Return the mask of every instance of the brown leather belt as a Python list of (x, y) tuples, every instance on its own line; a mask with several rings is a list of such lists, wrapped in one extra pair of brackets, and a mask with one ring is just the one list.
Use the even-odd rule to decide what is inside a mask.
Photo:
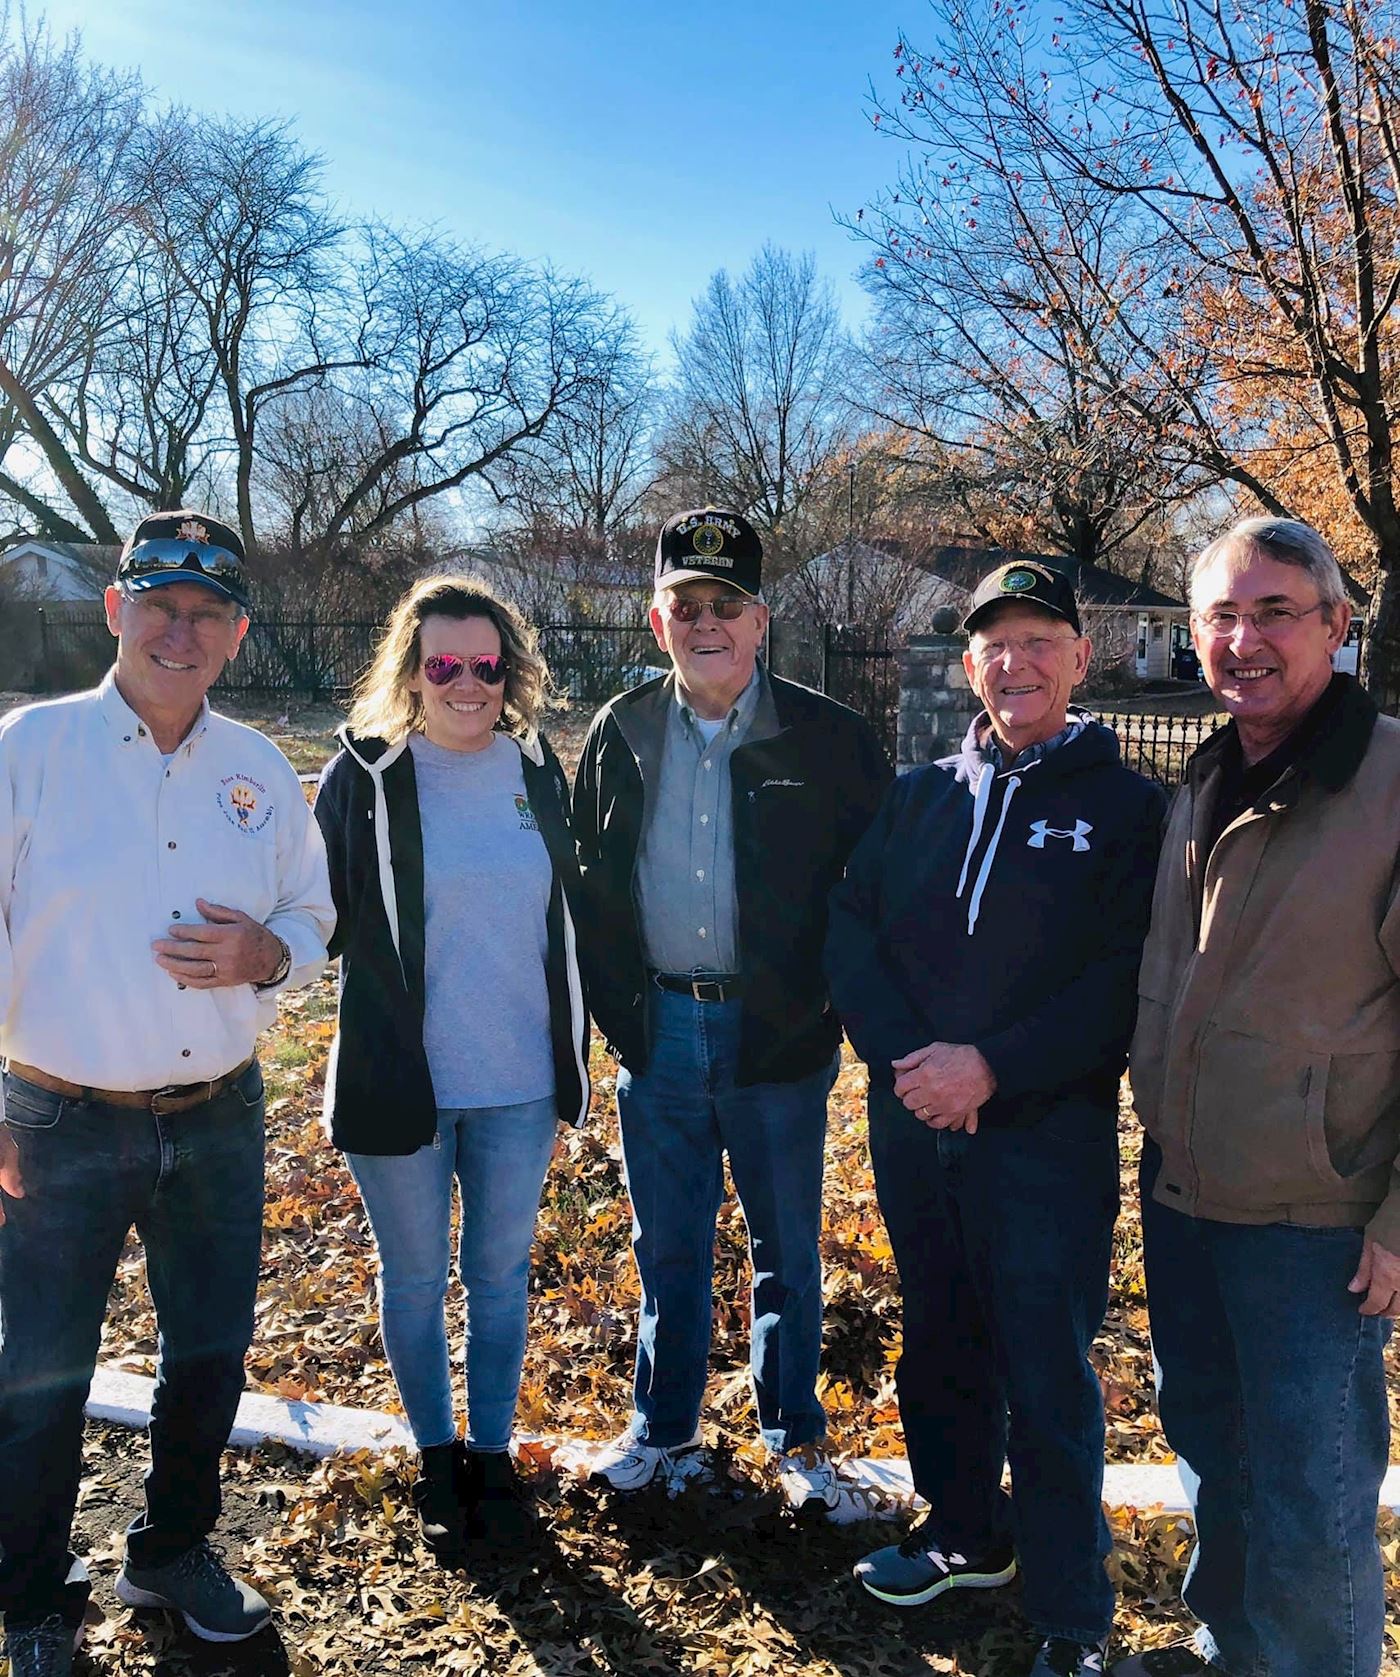
[(142, 1091), (118, 1091), (78, 1085), (51, 1075), (39, 1069), (11, 1060), (7, 1062), (7, 1072), (37, 1087), (75, 1101), (90, 1102), (148, 1111), (157, 1116), (179, 1114), (206, 1103), (222, 1093), (253, 1064), (251, 1056), (220, 1078), (197, 1083)]

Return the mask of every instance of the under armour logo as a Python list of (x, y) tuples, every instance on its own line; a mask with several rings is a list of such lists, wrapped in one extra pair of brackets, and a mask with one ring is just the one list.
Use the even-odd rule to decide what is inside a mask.
[(1077, 819), (1072, 830), (1051, 828), (1045, 820), (1038, 820), (1031, 823), (1031, 836), (1027, 842), (1029, 848), (1044, 849), (1047, 838), (1071, 840), (1073, 852), (1086, 852), (1090, 850), (1087, 836), (1093, 829), (1092, 824)]

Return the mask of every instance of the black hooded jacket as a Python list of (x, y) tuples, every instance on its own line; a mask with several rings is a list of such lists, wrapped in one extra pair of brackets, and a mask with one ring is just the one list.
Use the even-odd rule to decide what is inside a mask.
[[(433, 1140), (437, 1109), (423, 1039), (425, 999), (423, 846), (414, 765), (407, 739), (391, 744), (379, 739), (356, 740), (344, 727), (338, 734), (344, 748), (323, 772), (314, 810), (325, 840), (338, 925), (329, 952), (342, 958), (339, 1027), (326, 1077), (326, 1106), (333, 1144), (347, 1151), (375, 1155), (406, 1155)], [(558, 1113), (562, 1122), (581, 1124), (588, 1108), (588, 1023), (577, 956), (572, 905), (578, 894), (578, 873), (570, 825), (567, 781), (554, 753), (540, 736), (518, 743), (527, 795), (553, 865), (553, 879), (547, 914), (547, 978)]]
[(1136, 975), (1148, 926), (1165, 801), (1161, 788), (1122, 765), (1116, 735), (1083, 713), (1076, 736), (1029, 761), (1000, 769), (979, 746), (975, 722), (959, 753), (896, 780), (833, 895), (825, 967), (837, 1011), (874, 1084), (892, 1086), (891, 1061), (933, 1041), (974, 1045), (997, 1077), (997, 1091), (980, 1113), (985, 1124), (1033, 1124), (1063, 1100), (1081, 1100), (1113, 1110), (1136, 1012)]

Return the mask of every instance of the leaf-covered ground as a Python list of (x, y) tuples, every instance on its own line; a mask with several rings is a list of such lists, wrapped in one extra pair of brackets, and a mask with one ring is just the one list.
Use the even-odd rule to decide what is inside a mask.
[[(1028, 1665), (1028, 1641), (1010, 1590), (959, 1606), (902, 1614), (878, 1607), (851, 1586), (849, 1564), (866, 1547), (892, 1538), (889, 1525), (797, 1531), (780, 1518), (753, 1447), (747, 1382), (743, 1220), (731, 1203), (721, 1218), (714, 1350), (704, 1426), (732, 1475), (727, 1494), (626, 1500), (598, 1493), (556, 1468), (549, 1449), (532, 1448), (530, 1470), (546, 1512), (547, 1540), (540, 1565), (476, 1579), (440, 1573), (416, 1550), (406, 1482), (412, 1469), (399, 1452), (312, 1464), (279, 1449), (229, 1454), (230, 1512), (223, 1528), (230, 1554), (278, 1599), (278, 1629), (238, 1652), (197, 1648), (158, 1615), (137, 1620), (113, 1607), (106, 1581), (117, 1563), (116, 1532), (133, 1506), (140, 1441), (112, 1429), (90, 1428), (82, 1531), (99, 1562), (98, 1598), (110, 1615), (95, 1628), (94, 1669), (117, 1673), (282, 1673), (316, 1677), (403, 1671), (542, 1673), (794, 1672), (873, 1675), (949, 1671), (1015, 1677)], [(269, 1090), (269, 1166), (264, 1277), (249, 1377), (257, 1388), (286, 1395), (398, 1410), (374, 1323), (372, 1251), (352, 1183), (322, 1135), (317, 1110), (335, 1003), (327, 980), (283, 1001), (280, 1023), (263, 1047)], [(626, 1416), (636, 1290), (617, 1152), (612, 1064), (595, 1044), (596, 1110), (588, 1129), (561, 1137), (539, 1222), (520, 1430), (575, 1437), (607, 1437)], [(827, 1302), (823, 1389), (837, 1449), (866, 1454), (902, 1453), (891, 1377), (898, 1344), (897, 1290), (864, 1150), (863, 1074), (848, 1059), (832, 1096), (824, 1237)], [(1119, 1461), (1168, 1459), (1154, 1416), (1132, 1171), (1138, 1142), (1124, 1114), (1124, 1198), (1109, 1319), (1095, 1349), (1110, 1414), (1109, 1457)], [(1122, 1638), (1131, 1644), (1167, 1639), (1180, 1622), (1176, 1597), (1190, 1533), (1178, 1517), (1128, 1510), (1114, 1514)], [(136, 1242), (123, 1257), (102, 1355), (145, 1373), (154, 1367), (155, 1339)], [(1394, 1623), (1400, 1627), (1400, 1528), (1387, 1521)], [(460, 1351), (460, 1299), (453, 1297), (454, 1338)]]

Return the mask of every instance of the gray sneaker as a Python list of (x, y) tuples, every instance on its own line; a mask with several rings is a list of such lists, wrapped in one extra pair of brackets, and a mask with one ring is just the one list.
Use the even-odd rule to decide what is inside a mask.
[(663, 1448), (650, 1445), (639, 1439), (630, 1426), (623, 1433), (600, 1449), (593, 1457), (589, 1477), (596, 1482), (605, 1482), (615, 1490), (630, 1492), (644, 1488), (660, 1475), (669, 1486), (694, 1479), (702, 1475), (705, 1465), (702, 1435), (698, 1427), (690, 1440), (674, 1448)]
[(15, 1623), (7, 1620), (5, 1646), (9, 1659), (10, 1677), (69, 1677), (73, 1666), (73, 1656), (83, 1637), (82, 1624), (75, 1626), (56, 1611), (39, 1621)]
[(971, 1557), (949, 1550), (946, 1554), (933, 1531), (929, 1515), (924, 1517), (901, 1543), (876, 1550), (862, 1558), (853, 1569), (856, 1580), (876, 1599), (901, 1607), (922, 1605), (953, 1589), (998, 1587), (1011, 1581), (1016, 1571), (1014, 1552), (1009, 1544), (982, 1556)]
[(202, 1541), (162, 1568), (138, 1568), (128, 1558), (113, 1588), (118, 1600), (129, 1607), (161, 1607), (180, 1613), (189, 1629), (199, 1638), (213, 1642), (238, 1642), (254, 1635), (271, 1621), (270, 1606), (254, 1589), (232, 1576), (207, 1541)]

